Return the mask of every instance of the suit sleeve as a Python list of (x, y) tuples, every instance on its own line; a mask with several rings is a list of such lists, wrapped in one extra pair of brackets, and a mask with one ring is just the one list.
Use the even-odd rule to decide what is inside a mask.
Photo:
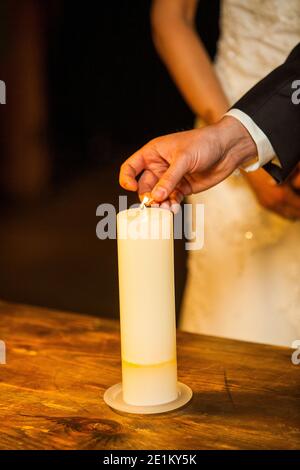
[(264, 167), (277, 181), (282, 182), (292, 171), (300, 160), (300, 44), (298, 44), (289, 56), (285, 63), (278, 67), (257, 84), (232, 107), (237, 108), (248, 115), (266, 135), (271, 143), (280, 162), (281, 168), (271, 163), (267, 163)]

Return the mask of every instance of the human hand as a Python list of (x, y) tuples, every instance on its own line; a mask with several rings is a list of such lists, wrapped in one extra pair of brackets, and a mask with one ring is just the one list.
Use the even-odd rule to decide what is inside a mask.
[[(300, 218), (300, 196), (295, 193), (291, 186), (290, 182), (287, 182), (281, 185), (278, 185), (269, 174), (262, 169), (260, 169), (252, 173), (244, 173), (246, 179), (253, 190), (260, 204), (265, 208), (276, 213), (285, 218), (292, 219), (292, 220)], [(299, 173), (296, 178), (295, 183), (300, 185)]]
[(167, 135), (152, 140), (126, 160), (121, 167), (120, 174), (120, 183), (123, 188), (133, 191), (138, 191), (140, 196), (150, 193), (155, 202), (162, 203), (166, 206), (176, 203), (180, 203), (184, 196), (205, 190), (219, 183), (227, 177), (242, 164), (256, 155), (257, 151), (256, 145), (245, 127), (236, 119), (230, 116), (226, 116), (216, 124), (199, 129)]

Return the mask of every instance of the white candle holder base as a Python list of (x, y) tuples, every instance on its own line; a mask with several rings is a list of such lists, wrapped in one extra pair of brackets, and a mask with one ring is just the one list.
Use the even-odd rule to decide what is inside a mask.
[(115, 385), (106, 390), (103, 397), (106, 404), (115, 410), (122, 412), (136, 414), (156, 414), (168, 412), (175, 410), (182, 407), (190, 401), (192, 397), (193, 393), (191, 389), (186, 385), (182, 383), (178, 382), (178, 398), (170, 402), (158, 405), (144, 406), (138, 406), (127, 404), (123, 399), (122, 386), (121, 382)]

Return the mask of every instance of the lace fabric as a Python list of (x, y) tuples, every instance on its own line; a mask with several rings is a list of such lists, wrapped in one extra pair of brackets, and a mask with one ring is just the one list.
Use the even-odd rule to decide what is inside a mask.
[[(262, 208), (257, 201), (254, 194), (242, 176), (234, 175), (216, 187), (204, 193), (191, 196), (188, 201), (194, 203), (205, 202), (205, 245), (203, 250), (189, 252), (188, 265), (188, 276), (181, 314), (181, 327), (189, 331), (230, 337), (238, 339), (291, 346), (293, 340), (300, 338), (300, 222), (292, 222)], [(221, 34), (216, 62), (216, 70), (229, 101), (233, 103), (259, 80), (284, 61), (289, 53), (300, 40), (300, 0), (223, 0), (221, 15)]]

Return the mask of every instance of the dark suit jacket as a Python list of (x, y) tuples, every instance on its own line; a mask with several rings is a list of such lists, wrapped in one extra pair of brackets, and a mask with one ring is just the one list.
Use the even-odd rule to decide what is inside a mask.
[[(267, 136), (272, 144), (278, 158), (281, 164), (282, 169), (269, 162), (264, 168), (278, 181), (281, 182), (289, 175), (300, 160), (300, 103), (296, 104), (300, 99), (300, 43), (293, 50), (287, 59), (286, 62), (274, 70), (256, 85), (236, 103), (233, 107), (241, 110), (251, 117)], [(298, 79), (298, 83), (294, 82)]]

